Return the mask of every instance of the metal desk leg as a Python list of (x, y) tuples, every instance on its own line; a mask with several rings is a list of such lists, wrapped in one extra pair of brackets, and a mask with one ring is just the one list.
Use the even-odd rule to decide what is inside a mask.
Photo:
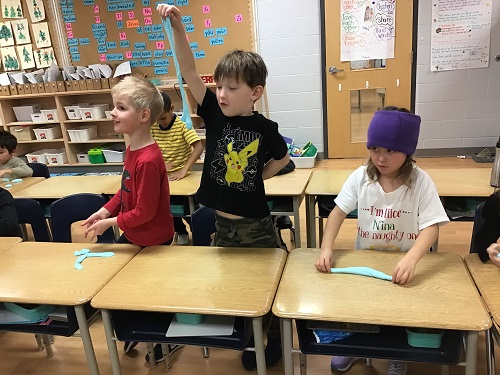
[(111, 363), (113, 375), (121, 375), (121, 370), (117, 348), (112, 326), (111, 318), (110, 314), (108, 310), (103, 309), (101, 311), (105, 333), (107, 345)]
[(99, 375), (99, 371), (96, 358), (95, 353), (92, 342), (83, 305), (78, 305), (74, 307), (81, 336), (84, 347), (88, 365), (90, 370), (90, 373), (94, 375)]
[(49, 335), (43, 334), (42, 337), (42, 341), (44, 345), (46, 352), (47, 358), (51, 358), (53, 357), (53, 353), (51, 341)]
[(282, 335), (283, 339), (282, 340), (283, 360), (285, 375), (293, 375), (294, 371), (293, 358), (292, 352), (293, 348), (292, 323), (292, 319), (285, 319), (281, 318), (282, 326)]
[(299, 196), (294, 196), (293, 199), (294, 224), (295, 228), (295, 248), (301, 248), (301, 239), (300, 220), (299, 213), (300, 203)]
[(307, 375), (307, 359), (306, 354), (303, 353), (299, 351), (300, 370), (300, 374), (303, 375)]
[(306, 219), (307, 241), (307, 247), (316, 248), (316, 234), (315, 211), (315, 196), (311, 195), (306, 195)]
[(467, 333), (466, 344), (467, 348), (466, 353), (466, 368), (465, 375), (476, 375), (477, 359), (477, 351), (478, 331), (471, 331)]
[(485, 342), (486, 354), (487, 374), (490, 375), (495, 375), (495, 370), (494, 349), (494, 343), (491, 330), (490, 328), (489, 330), (485, 331)]
[(255, 317), (257, 318), (252, 318), (252, 322), (253, 330), (255, 345), (255, 351), (257, 366), (257, 371), (258, 375), (267, 375), (267, 371), (266, 367), (264, 350), (263, 331), (262, 325), (263, 319), (262, 317)]
[(195, 209), (194, 196), (188, 196), (189, 210), (191, 216), (194, 213)]

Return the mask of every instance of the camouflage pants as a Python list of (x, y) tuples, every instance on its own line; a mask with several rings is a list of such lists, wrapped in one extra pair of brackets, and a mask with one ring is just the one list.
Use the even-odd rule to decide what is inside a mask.
[[(215, 246), (226, 247), (273, 248), (279, 247), (278, 244), (273, 220), (271, 216), (260, 219), (251, 218), (233, 219), (229, 219), (216, 214), (216, 227)], [(279, 320), (270, 310), (263, 318), (263, 329), (269, 338), (276, 339), (280, 339), (280, 329)]]
[(233, 219), (229, 219), (216, 214), (216, 227), (215, 246), (226, 247), (243, 247), (266, 248), (277, 248), (278, 244), (273, 221), (271, 215), (261, 219), (251, 218)]

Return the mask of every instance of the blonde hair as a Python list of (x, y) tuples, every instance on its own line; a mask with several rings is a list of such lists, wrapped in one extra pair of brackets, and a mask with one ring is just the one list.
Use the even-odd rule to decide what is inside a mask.
[(150, 125), (154, 123), (158, 117), (163, 111), (163, 99), (158, 89), (150, 82), (146, 80), (131, 76), (126, 77), (111, 89), (112, 96), (122, 96), (128, 99), (137, 111), (148, 109), (150, 110)]
[[(411, 188), (416, 176), (415, 174), (414, 165), (415, 161), (411, 155), (407, 155), (405, 160), (402, 166), (400, 167), (399, 172), (397, 177), (403, 185), (405, 185)], [(366, 163), (367, 167), (367, 174), (369, 178), (372, 182), (378, 181), (380, 177), (380, 173), (370, 157)]]

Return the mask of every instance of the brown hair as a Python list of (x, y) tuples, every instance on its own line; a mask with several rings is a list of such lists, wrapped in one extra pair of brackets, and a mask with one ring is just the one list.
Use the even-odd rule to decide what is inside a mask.
[(214, 71), (214, 79), (216, 83), (226, 78), (235, 79), (238, 83), (242, 81), (250, 87), (254, 88), (259, 85), (265, 88), (267, 74), (268, 74), (267, 68), (261, 56), (254, 52), (240, 50), (236, 49), (228, 53), (221, 58)]

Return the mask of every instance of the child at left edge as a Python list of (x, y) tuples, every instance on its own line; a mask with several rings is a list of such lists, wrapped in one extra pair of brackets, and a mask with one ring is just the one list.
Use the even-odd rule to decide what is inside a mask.
[(4, 130), (0, 130), (0, 178), (20, 178), (32, 176), (33, 170), (20, 158), (14, 156), (17, 145), (17, 138), (9, 132)]
[(114, 195), (112, 199), (80, 225), (86, 226), (85, 237), (92, 232), (92, 239), (112, 226), (118, 225), (123, 233), (116, 243), (132, 243), (142, 247), (158, 245), (169, 245), (172, 241), (174, 233), (173, 220), (170, 210), (170, 199), (169, 184), (165, 165), (160, 148), (151, 136), (150, 127), (162, 111), (163, 107), (163, 99), (158, 89), (152, 83), (133, 77), (126, 77), (111, 89), (114, 108), (111, 113), (115, 132), (128, 135), (129, 141), (125, 157), (120, 190)]

